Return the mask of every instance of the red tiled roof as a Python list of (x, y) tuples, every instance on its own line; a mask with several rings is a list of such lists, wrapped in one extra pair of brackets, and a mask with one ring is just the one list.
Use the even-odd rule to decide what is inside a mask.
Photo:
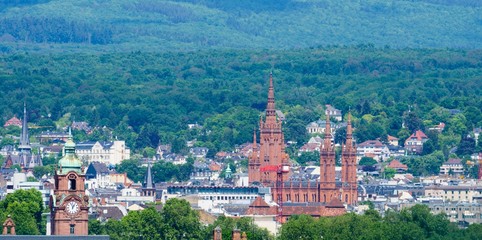
[(6, 122), (4, 125), (4, 127), (6, 127), (12, 125), (20, 127), (22, 126), (22, 121), (15, 116), (13, 117), (7, 121)]
[(383, 143), (382, 143), (378, 140), (368, 140), (362, 143), (358, 144), (358, 147), (366, 147), (370, 146), (371, 147), (383, 147)]
[(265, 208), (269, 208), (270, 206), (265, 202), (261, 196), (258, 196), (250, 205), (250, 207)]
[(408, 168), (408, 166), (399, 162), (398, 160), (395, 160), (391, 161), (387, 167), (395, 169), (403, 169), (407, 170)]
[(418, 130), (410, 136), (407, 140), (414, 139), (414, 138), (418, 140), (418, 141), (422, 141), (423, 139), (427, 139), (428, 137), (420, 130)]
[(393, 136), (388, 135), (387, 139), (389, 140), (387, 141), (394, 141), (399, 139)]
[(333, 198), (326, 206), (328, 208), (344, 208), (344, 206), (342, 202), (337, 198)]

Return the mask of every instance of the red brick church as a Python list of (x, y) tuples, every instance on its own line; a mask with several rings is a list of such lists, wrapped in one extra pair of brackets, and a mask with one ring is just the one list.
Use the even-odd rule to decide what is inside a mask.
[[(336, 181), (335, 174), (335, 150), (331, 141), (331, 137), (329, 115), (327, 115), (324, 142), (321, 147), (320, 156), (320, 179), (315, 181), (306, 179), (296, 180), (290, 179), (290, 172), (283, 172), (281, 177), (282, 181), (281, 188), (276, 186), (279, 173), (265, 170), (277, 166), (281, 168), (286, 168), (290, 166), (289, 158), (285, 150), (284, 135), (282, 131), (282, 122), (277, 116), (275, 108), (274, 88), (272, 75), (270, 75), (267, 107), (264, 119), (262, 117), (259, 124), (260, 140), (258, 146), (255, 131), (253, 143), (253, 151), (249, 159), (248, 173), (250, 184), (259, 184), (263, 186), (270, 187), (273, 199), (279, 204), (278, 198), (281, 197), (283, 203), (306, 203), (302, 206), (307, 210), (306, 214), (310, 214), (316, 216), (330, 216), (343, 214), (345, 211), (342, 204), (354, 205), (357, 204), (357, 180), (356, 173), (357, 169), (356, 152), (352, 137), (351, 114), (348, 115), (348, 119), (346, 141), (342, 146), (342, 153), (341, 160), (342, 166), (341, 181)], [(285, 204), (283, 215), (289, 216), (291, 211), (295, 214), (304, 213), (302, 209), (293, 209), (298, 207), (288, 206)], [(281, 189), (282, 195), (278, 196), (277, 189)], [(253, 205), (251, 208), (257, 207)]]

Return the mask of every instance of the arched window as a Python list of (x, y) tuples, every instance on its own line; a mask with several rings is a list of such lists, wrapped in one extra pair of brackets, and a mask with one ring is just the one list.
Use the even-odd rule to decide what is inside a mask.
[(68, 186), (68, 190), (76, 190), (76, 179), (69, 179)]

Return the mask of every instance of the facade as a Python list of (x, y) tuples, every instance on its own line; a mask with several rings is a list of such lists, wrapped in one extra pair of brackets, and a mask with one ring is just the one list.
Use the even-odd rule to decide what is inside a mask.
[(388, 147), (384, 144), (378, 140), (369, 140), (364, 142), (357, 145), (357, 157), (359, 161), (362, 157), (369, 156), (373, 156), (373, 158), (379, 162), (388, 159), (390, 156), (390, 151)]
[(110, 172), (108, 168), (105, 164), (98, 162), (93, 162), (91, 163), (90, 163), (85, 174), (86, 178), (86, 180), (91, 184), (87, 184), (89, 185), (89, 189), (101, 188), (105, 188), (113, 185), (110, 179)]
[(412, 134), (409, 138), (406, 139), (405, 144), (405, 148), (409, 154), (421, 154), (423, 149), (423, 143), (424, 143), (429, 139), (421, 130), (417, 130), (416, 132)]
[(447, 161), (443, 163), (443, 164), (440, 168), (440, 174), (443, 175), (454, 175), (456, 176), (463, 175), (464, 171), (464, 167), (460, 159), (456, 159), (452, 158)]
[(471, 185), (465, 186), (455, 186), (451, 185), (445, 186), (432, 185), (425, 188), (425, 197), (431, 197), (443, 199), (446, 202), (474, 202), (474, 197), (482, 196), (482, 186), (475, 186)]
[(329, 115), (330, 117), (335, 119), (337, 121), (342, 121), (342, 111), (337, 109), (332, 106), (328, 104), (324, 106), (326, 107), (326, 111), (325, 109), (325, 115)]
[(103, 163), (109, 166), (120, 164), (123, 160), (130, 159), (130, 149), (126, 147), (125, 141), (101, 142), (85, 141), (87, 142), (80, 142), (77, 144), (76, 153), (79, 158), (83, 161), (89, 163), (96, 161)]
[(58, 167), (54, 177), (55, 183), (55, 187), (54, 192), (50, 199), (51, 219), (51, 235), (88, 235), (88, 222), (89, 198), (85, 193), (85, 175), (83, 175), (83, 171), (82, 162), (75, 156), (75, 144), (70, 136), (65, 145), (65, 154), (62, 159), (59, 160)]
[[(341, 160), (342, 164), (341, 181), (336, 181), (335, 172), (335, 153), (331, 138), (330, 114), (326, 116), (325, 137), (321, 145), (320, 154), (320, 180), (299, 179), (297, 180), (290, 180), (289, 173), (282, 172), (281, 175), (282, 182), (281, 187), (276, 187), (277, 183), (277, 172), (265, 171), (271, 167), (281, 167), (290, 166), (288, 156), (285, 151), (284, 142), (284, 137), (281, 127), (281, 121), (276, 118), (275, 111), (274, 92), (272, 76), (270, 76), (270, 80), (268, 96), (268, 101), (265, 119), (260, 119), (260, 139), (259, 148), (255, 148), (249, 159), (248, 175), (250, 184), (259, 184), (263, 186), (271, 187), (272, 199), (277, 199), (281, 197), (281, 202), (292, 203), (317, 204), (328, 204), (335, 199), (348, 204), (357, 204), (357, 190), (356, 169), (357, 171), (356, 148), (353, 142), (352, 136), (351, 115), (348, 115), (347, 132), (346, 143), (342, 145), (342, 155)], [(257, 146), (257, 137), (255, 132), (253, 138), (253, 146)], [(282, 192), (281, 196), (277, 195), (280, 189)], [(302, 206), (293, 205), (294, 209)], [(280, 204), (279, 200), (276, 201)]]

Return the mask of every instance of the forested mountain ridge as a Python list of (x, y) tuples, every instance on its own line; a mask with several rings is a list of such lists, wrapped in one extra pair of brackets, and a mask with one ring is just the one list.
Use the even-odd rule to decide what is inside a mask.
[(181, 50), (186, 51), (209, 48), (267, 48), (278, 49), (301, 48), (332, 45), (342, 45), (373, 44), (379, 47), (387, 45), (393, 47), (429, 47), (482, 48), (482, 4), (475, 0), (377, 0), (363, 1), (349, 0), (345, 1), (327, 0), (276, 0), (254, 1), (189, 0), (167, 1), (140, 0), (16, 0), (14, 1), (0, 1), (1, 16), (0, 23), (0, 51), (7, 52), (19, 50), (72, 51), (130, 51), (134, 50), (149, 51)]
[[(356, 48), (319, 48), (300, 50), (206, 51), (156, 54), (138, 52), (94, 55), (80, 54), (43, 55), (23, 54), (4, 55), (0, 57), (0, 107), (1, 119), (6, 120), (14, 115), (21, 116), (23, 99), (28, 103), (31, 122), (86, 120), (93, 126), (106, 126), (114, 129), (114, 136), (127, 140), (130, 147), (141, 148), (148, 146), (154, 147), (160, 142), (177, 142), (182, 145), (187, 140), (197, 137), (199, 142), (206, 142), (213, 150), (228, 149), (243, 142), (250, 141), (260, 113), (266, 106), (268, 73), (273, 70), (276, 94), (276, 107), (287, 114), (286, 131), (286, 140), (297, 140), (301, 143), (306, 140), (305, 124), (320, 118), (323, 104), (331, 104), (345, 112), (351, 109), (356, 125), (360, 130), (367, 126), (367, 132), (358, 137), (373, 138), (389, 134), (403, 138), (408, 132), (400, 132), (403, 119), (409, 108), (420, 119), (418, 128), (445, 122), (453, 135), (460, 139), (461, 135), (482, 124), (482, 50), (409, 50), (377, 49), (370, 46), (360, 46)], [(209, 134), (187, 131), (187, 123), (200, 123)], [(450, 116), (447, 109), (459, 109), (462, 115)]]

